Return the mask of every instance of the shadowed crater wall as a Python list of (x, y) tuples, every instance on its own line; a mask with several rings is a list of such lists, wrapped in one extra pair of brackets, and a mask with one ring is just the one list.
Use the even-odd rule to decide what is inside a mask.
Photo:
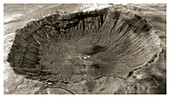
[(161, 51), (160, 45), (160, 41), (159, 37), (155, 34), (151, 24), (145, 19), (139, 15), (128, 12), (115, 8), (104, 8), (106, 9), (84, 12), (72, 13), (68, 15), (54, 14), (43, 18), (36, 21), (32, 21), (24, 27), (20, 29), (16, 30), (17, 33), (10, 52), (9, 54), (8, 61), (16, 74), (20, 74), (28, 78), (48, 82), (76, 83), (85, 80), (89, 80), (96, 79), (102, 77), (114, 77), (127, 78), (131, 72), (140, 68), (147, 65), (148, 63), (153, 61), (154, 57), (158, 56)]

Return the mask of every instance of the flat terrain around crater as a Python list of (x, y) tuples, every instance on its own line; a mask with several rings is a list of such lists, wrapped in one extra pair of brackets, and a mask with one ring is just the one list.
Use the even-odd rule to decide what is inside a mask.
[[(11, 21), (5, 22), (5, 44), (5, 54), (9, 55), (4, 57), (6, 65), (6, 60), (11, 64), (6, 66), (4, 72), (5, 77), (4, 86), (5, 90), (4, 93), (9, 94), (19, 93), (20, 94), (26, 93), (31, 94), (59, 94), (63, 93), (80, 94), (126, 94), (151, 94), (166, 93), (166, 42), (165, 44), (166, 36), (166, 5), (162, 4), (144, 5), (137, 5), (133, 4), (123, 5), (102, 5), (106, 8), (90, 11), (87, 7), (86, 11), (82, 12), (85, 5), (71, 4), (64, 10), (64, 5), (48, 5), (41, 7), (45, 5), (38, 5), (42, 9), (37, 10), (41, 12), (34, 16), (37, 16), (49, 14), (49, 16), (44, 16), (36, 20), (34, 20), (28, 23), (29, 19), (27, 15), (22, 15)], [(6, 5), (6, 9), (11, 7), (11, 10), (17, 6), (13, 5)], [(35, 19), (31, 17), (35, 14), (34, 10), (27, 14), (33, 13), (29, 18)], [(13, 24), (16, 24), (17, 30), (13, 31), (14, 27)], [(71, 12), (67, 8), (74, 6)], [(72, 12), (79, 8), (81, 9), (76, 12)], [(20, 24), (26, 24), (23, 28)], [(60, 13), (64, 11), (68, 11), (67, 13)], [(24, 5), (25, 7), (30, 6), (34, 5)], [(7, 10), (8, 14), (13, 13)], [(10, 82), (15, 79), (18, 81)], [(34, 89), (30, 92), (28, 89)], [(159, 6), (160, 9), (155, 9)], [(61, 10), (56, 9), (61, 7)], [(47, 10), (52, 11), (47, 13)], [(10, 49), (10, 54), (7, 53)], [(86, 5), (90, 8), (92, 6)], [(51, 14), (53, 10), (55, 13)], [(12, 44), (9, 44), (10, 40)], [(11, 37), (12, 40), (8, 39)]]

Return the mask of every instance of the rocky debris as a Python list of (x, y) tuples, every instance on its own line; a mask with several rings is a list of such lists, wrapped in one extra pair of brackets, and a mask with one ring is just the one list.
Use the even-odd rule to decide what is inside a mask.
[[(66, 85), (77, 83), (84, 81), (86, 81), (84, 85), (86, 85), (85, 92), (78, 92), (81, 93), (97, 93), (98, 87), (94, 81), (102, 77), (113, 77), (120, 78), (120, 80), (128, 77), (129, 73), (139, 69), (145, 66), (149, 63), (154, 61), (154, 56), (156, 56), (161, 52), (160, 41), (159, 37), (155, 34), (151, 24), (144, 18), (136, 14), (131, 13), (117, 8), (105, 8), (105, 9), (86, 12), (82, 12), (74, 13), (67, 15), (54, 14), (46, 17), (37, 21), (33, 21), (29, 23), (24, 27), (20, 29), (16, 30), (17, 33), (10, 52), (9, 54), (8, 61), (16, 74), (20, 74), (27, 78), (41, 81), (46, 82), (50, 82), (53, 84), (58, 83), (62, 83)], [(149, 91), (147, 92), (142, 92), (150, 89), (145, 81), (153, 81), (153, 85), (157, 84), (156, 80), (151, 76), (150, 80), (145, 79), (141, 80), (135, 80), (129, 84), (122, 82), (123, 85), (119, 84), (117, 88), (118, 91), (112, 91), (113, 87), (105, 91), (105, 93), (153, 93)], [(81, 59), (77, 58), (78, 54), (87, 55), (92, 56), (88, 60), (92, 64), (88, 65), (83, 64)], [(53, 90), (50, 92), (42, 92), (51, 94)], [(158, 88), (158, 86), (149, 86), (154, 87)], [(136, 84), (131, 84), (135, 81)], [(143, 84), (141, 86), (135, 86)], [(77, 90), (74, 92), (78, 93)]]

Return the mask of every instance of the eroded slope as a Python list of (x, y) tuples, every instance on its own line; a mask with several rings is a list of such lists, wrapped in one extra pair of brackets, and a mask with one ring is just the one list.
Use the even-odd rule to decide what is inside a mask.
[(16, 73), (24, 75), (25, 77), (37, 80), (49, 82), (59, 82), (66, 83), (79, 82), (83, 80), (91, 80), (96, 79), (102, 77), (119, 77), (124, 78), (128, 77), (129, 73), (144, 66), (158, 56), (161, 50), (160, 46), (160, 42), (159, 38), (155, 34), (150, 23), (145, 19), (138, 15), (123, 11), (119, 9), (113, 8), (115, 9), (104, 9), (99, 11), (83, 12), (71, 14), (72, 15), (60, 16), (59, 14), (55, 14), (40, 20), (31, 22), (25, 27), (19, 30), (17, 30), (17, 34), (10, 53), (8, 60)]

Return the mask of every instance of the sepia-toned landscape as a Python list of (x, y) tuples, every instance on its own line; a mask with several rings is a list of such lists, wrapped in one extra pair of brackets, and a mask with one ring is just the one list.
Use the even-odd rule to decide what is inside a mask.
[(119, 4), (4, 4), (4, 94), (166, 94), (166, 4), (125, 4), (127, 5)]

